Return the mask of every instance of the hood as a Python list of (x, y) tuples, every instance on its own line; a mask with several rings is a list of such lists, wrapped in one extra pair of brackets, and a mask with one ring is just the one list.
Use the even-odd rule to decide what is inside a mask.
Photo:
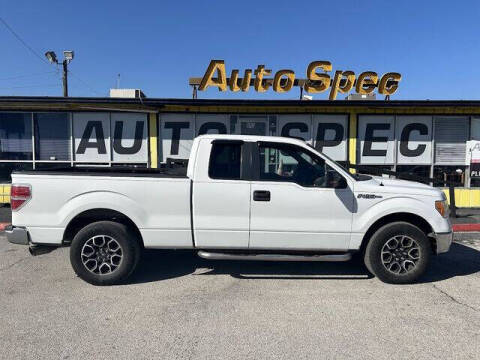
[(357, 181), (355, 184), (355, 192), (389, 193), (392, 194), (418, 195), (433, 196), (441, 198), (445, 197), (440, 189), (421, 183), (412, 181), (384, 178), (375, 176), (370, 179), (365, 181)]

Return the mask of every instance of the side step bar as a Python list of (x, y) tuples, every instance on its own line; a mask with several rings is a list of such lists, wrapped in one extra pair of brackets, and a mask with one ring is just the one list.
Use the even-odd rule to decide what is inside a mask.
[(213, 260), (246, 260), (269, 261), (312, 261), (335, 262), (341, 262), (350, 260), (352, 256), (352, 253), (334, 254), (310, 255), (273, 254), (242, 254), (226, 253), (214, 252), (200, 251), (196, 254), (204, 259)]

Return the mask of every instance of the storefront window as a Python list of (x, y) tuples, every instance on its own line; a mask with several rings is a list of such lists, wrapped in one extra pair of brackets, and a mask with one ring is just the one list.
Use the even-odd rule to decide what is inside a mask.
[(444, 184), (445, 180), (446, 181), (456, 182), (455, 186), (465, 186), (465, 174), (466, 166), (434, 166), (434, 180), (435, 178), (434, 186), (440, 187), (444, 187), (449, 186)]
[(0, 163), (0, 183), (11, 182), (11, 175), (12, 171), (23, 170), (31, 170), (33, 169), (33, 165), (32, 163), (24, 162), (17, 163), (13, 162), (8, 162), (10, 163)]
[(416, 165), (398, 165), (396, 169), (396, 171), (402, 174), (412, 175), (420, 177), (425, 178), (425, 180), (420, 181), (419, 179), (418, 181), (426, 184), (430, 184), (430, 181), (426, 179), (431, 178), (430, 177), (430, 166)]
[(31, 113), (0, 113), (0, 160), (32, 160), (32, 136)]
[(390, 177), (390, 176), (386, 174), (382, 174), (382, 170), (385, 170), (392, 171), (392, 166), (384, 165), (378, 165), (380, 166), (374, 165), (364, 165), (366, 166), (361, 166), (357, 171), (358, 173), (372, 175), (377, 176)]
[(67, 113), (38, 113), (34, 115), (35, 141), (35, 154), (36, 160), (59, 161), (57, 160), (69, 161), (71, 157), (71, 134), (69, 117)]

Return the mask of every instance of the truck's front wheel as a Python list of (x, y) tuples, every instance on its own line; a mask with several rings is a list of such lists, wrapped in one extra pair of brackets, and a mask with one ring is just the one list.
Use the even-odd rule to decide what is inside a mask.
[(417, 227), (409, 223), (403, 222), (394, 222), (383, 226), (376, 231), (371, 238), (366, 248), (365, 255), (365, 264), (369, 270), (383, 282), (398, 284), (412, 283), (420, 277), (425, 271), (432, 251), (430, 243), (426, 235)]
[(141, 252), (141, 248), (135, 236), (125, 225), (109, 221), (99, 221), (86, 226), (78, 232), (71, 243), (70, 252), (70, 258), (73, 269), (78, 276), (87, 282), (94, 285), (111, 285), (120, 283), (126, 280), (134, 270), (138, 262)]

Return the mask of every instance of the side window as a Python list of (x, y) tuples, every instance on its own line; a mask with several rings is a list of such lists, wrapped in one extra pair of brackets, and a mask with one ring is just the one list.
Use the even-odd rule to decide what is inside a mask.
[(337, 172), (325, 163), (323, 159), (312, 154), (299, 147), (291, 145), (283, 145), (270, 144), (259, 146), (259, 180), (264, 181), (281, 181), (294, 182), (302, 186), (307, 187), (337, 188), (344, 187), (345, 183), (343, 177)]
[(241, 179), (241, 149), (242, 145), (237, 143), (233, 144), (223, 143), (214, 143), (212, 146), (209, 165), (209, 177), (213, 179)]

